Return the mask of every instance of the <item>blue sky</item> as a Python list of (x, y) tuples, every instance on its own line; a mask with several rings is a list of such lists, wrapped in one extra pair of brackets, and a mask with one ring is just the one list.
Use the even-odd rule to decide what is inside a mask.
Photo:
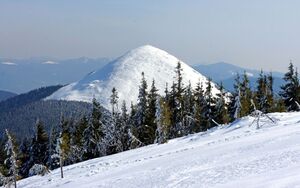
[(165, 50), (180, 58), (184, 61), (191, 64), (200, 63), (211, 63), (223, 61), (246, 67), (258, 69), (262, 68), (268, 71), (285, 71), (291, 58), (298, 67), (300, 66), (300, 0), (223, 0), (128, 0), (0, 0), (0, 57), (11, 57), (18, 58), (38, 56), (47, 56), (59, 58), (64, 58), (84, 56), (93, 57), (116, 57), (133, 48), (146, 44), (150, 44)]

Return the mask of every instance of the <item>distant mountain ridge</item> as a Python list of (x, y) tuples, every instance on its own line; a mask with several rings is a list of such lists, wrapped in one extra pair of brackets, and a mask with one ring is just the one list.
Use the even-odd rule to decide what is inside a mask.
[(18, 94), (14, 93), (8, 91), (4, 91), (0, 90), (0, 102), (12, 97), (16, 96)]
[[(261, 71), (259, 70), (249, 69), (223, 62), (222, 62), (217, 63), (204, 65), (205, 64), (199, 64), (193, 65), (193, 68), (200, 72), (207, 77), (211, 77), (214, 82), (218, 83), (222, 82), (226, 89), (230, 91), (234, 90), (233, 89), (234, 80), (238, 72), (241, 76), (245, 71), (248, 76), (250, 81), (251, 88), (255, 88), (256, 86), (256, 81)], [(280, 86), (282, 86), (284, 82), (283, 78), (284, 74), (285, 73), (277, 72), (272, 72), (272, 74), (274, 78), (274, 89), (277, 94), (280, 90)], [(269, 74), (268, 70), (263, 73)]]
[(17, 93), (24, 93), (37, 88), (44, 86), (54, 85), (61, 84), (67, 84), (75, 81), (81, 78), (88, 73), (94, 70), (98, 69), (111, 60), (108, 58), (96, 58), (96, 59), (84, 57), (69, 59), (61, 60), (53, 58), (42, 57), (40, 58), (18, 59), (0, 58), (0, 90), (5, 90)]

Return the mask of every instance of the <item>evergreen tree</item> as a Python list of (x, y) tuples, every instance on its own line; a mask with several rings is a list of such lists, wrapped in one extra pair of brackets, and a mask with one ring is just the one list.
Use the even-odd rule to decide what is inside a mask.
[(118, 106), (118, 95), (117, 91), (115, 87), (113, 87), (112, 92), (110, 99), (110, 101), (112, 108), (112, 114), (115, 115), (115, 111), (117, 110)]
[(184, 129), (183, 131), (183, 135), (188, 135), (186, 134), (192, 133), (195, 126), (195, 120), (193, 116), (194, 110), (194, 97), (191, 84), (189, 81), (189, 83), (185, 90), (183, 98), (184, 103), (183, 110), (183, 116), (184, 114), (183, 121), (183, 125)]
[(225, 124), (229, 123), (230, 119), (228, 111), (228, 107), (225, 100), (226, 96), (226, 93), (222, 83), (221, 83), (219, 88), (220, 92), (220, 93), (217, 94), (216, 109), (215, 121), (216, 121), (220, 124)]
[(5, 145), (5, 149), (7, 153), (6, 153), (8, 157), (5, 161), (6, 164), (9, 165), (9, 179), (12, 181), (9, 181), (14, 183), (14, 187), (17, 188), (17, 183), (18, 171), (19, 165), (17, 160), (18, 158), (18, 153), (16, 143), (14, 139), (10, 133), (9, 133), (7, 129), (6, 130), (7, 141)]
[(244, 72), (243, 77), (243, 79), (240, 86), (240, 97), (241, 109), (240, 113), (241, 117), (249, 115), (253, 110), (253, 108), (251, 102), (252, 96), (252, 92), (250, 86), (249, 80), (246, 72)]
[(167, 100), (162, 98), (156, 102), (158, 103), (156, 118), (157, 123), (157, 127), (156, 134), (155, 143), (161, 144), (166, 143), (169, 137), (171, 125), (171, 110), (167, 101), (165, 101)]
[(57, 150), (57, 141), (59, 138), (60, 130), (59, 132), (58, 126), (53, 126), (51, 129), (49, 139), (48, 156), (47, 165), (50, 169), (54, 169), (59, 167), (59, 153), (58, 155), (56, 148)]
[(63, 165), (67, 164), (71, 164), (71, 162), (69, 159), (70, 154), (71, 150), (71, 139), (70, 126), (69, 121), (64, 118), (64, 116), (62, 116), (60, 126), (61, 126), (60, 130), (61, 130), (59, 138), (60, 140), (60, 145), (59, 147), (61, 152), (60, 155), (62, 162), (63, 160)]
[(96, 99), (93, 99), (93, 106), (90, 121), (87, 127), (84, 131), (84, 146), (85, 150), (84, 155), (84, 159), (90, 159), (101, 156), (105, 154), (105, 149), (104, 151), (102, 140), (104, 137), (103, 125), (101, 119), (102, 115), (100, 103), (98, 103)]
[(195, 100), (194, 107), (194, 112), (193, 116), (195, 121), (195, 125), (193, 129), (192, 128), (192, 133), (196, 133), (198, 132), (205, 131), (206, 129), (206, 120), (205, 115), (206, 101), (204, 96), (204, 92), (202, 84), (199, 83), (201, 82), (198, 82), (194, 93)]
[(170, 107), (172, 110), (172, 125), (173, 125), (171, 129), (171, 138), (179, 137), (183, 135), (184, 133), (184, 127), (183, 123), (184, 113), (184, 98), (183, 98), (185, 90), (183, 83), (182, 70), (181, 64), (179, 61), (175, 69), (175, 74), (176, 76), (171, 89), (172, 89), (170, 93), (169, 102)]
[(106, 126), (105, 142), (107, 149), (107, 155), (117, 153), (123, 151), (123, 146), (121, 138), (122, 136), (122, 124), (120, 114), (117, 107), (118, 101), (118, 95), (116, 89), (113, 89), (112, 92), (111, 97), (111, 101), (112, 111), (111, 118), (112, 120), (110, 124)]
[(46, 164), (48, 160), (48, 150), (49, 142), (48, 144), (49, 139), (46, 131), (45, 130), (43, 122), (42, 122), (39, 120), (37, 120), (36, 125), (36, 129), (35, 136), (32, 138), (30, 150), (30, 158), (26, 163), (26, 171), (28, 172), (23, 172), (27, 174), (29, 173), (29, 169), (35, 164), (39, 164), (46, 165)]
[(85, 141), (84, 138), (84, 133), (85, 129), (87, 129), (89, 122), (88, 118), (85, 116), (83, 116), (77, 124), (75, 132), (72, 134), (71, 141), (71, 154), (70, 154), (75, 162), (79, 162), (83, 160), (84, 159), (83, 157), (85, 149), (84, 146)]
[(156, 116), (157, 110), (157, 98), (158, 96), (157, 91), (158, 91), (156, 87), (155, 86), (155, 82), (153, 79), (152, 83), (151, 88), (148, 95), (148, 104), (146, 112), (146, 123), (144, 123), (148, 126), (145, 126), (143, 131), (147, 134), (147, 138), (144, 143), (147, 145), (148, 144), (153, 144), (155, 139), (155, 132), (157, 128)]
[(147, 143), (149, 138), (146, 138), (150, 135), (147, 135), (148, 133), (146, 121), (146, 115), (148, 102), (147, 99), (148, 97), (147, 86), (148, 88), (147, 83), (145, 79), (144, 73), (142, 71), (142, 77), (141, 84), (139, 88), (139, 93), (138, 97), (137, 110), (135, 116), (135, 127), (134, 127), (136, 132), (133, 132), (133, 133), (139, 140), (145, 144)]
[(28, 177), (28, 172), (31, 167), (32, 166), (28, 166), (27, 167), (26, 162), (30, 160), (30, 144), (29, 140), (25, 138), (22, 142), (20, 146), (20, 154), (18, 158), (19, 158), (20, 164), (22, 164), (19, 169), (19, 173), (22, 178), (24, 178)]
[(207, 84), (207, 86), (204, 95), (205, 93), (205, 98), (206, 104), (204, 114), (205, 114), (206, 122), (206, 129), (212, 128), (212, 127), (216, 126), (216, 125), (213, 119), (214, 119), (215, 109), (215, 99), (212, 94), (212, 89), (211, 78), (209, 78), (206, 84)]
[(130, 121), (129, 116), (127, 111), (128, 111), (126, 106), (126, 102), (124, 100), (122, 103), (121, 111), (121, 115), (120, 119), (121, 123), (121, 131), (120, 129), (121, 135), (121, 140), (122, 146), (124, 151), (129, 149), (129, 142), (130, 138), (129, 137), (130, 125)]
[(285, 74), (283, 79), (285, 80), (286, 84), (281, 87), (282, 91), (280, 94), (282, 96), (285, 103), (286, 107), (288, 111), (299, 111), (299, 102), (298, 102), (300, 97), (298, 96), (300, 95), (299, 88), (299, 82), (298, 75), (297, 71), (294, 70), (294, 66), (291, 61), (288, 69), (289, 69), (287, 73)]
[(275, 112), (274, 109), (275, 108), (274, 105), (275, 105), (274, 102), (274, 95), (273, 86), (274, 80), (271, 72), (267, 77), (267, 107), (268, 107), (266, 112), (268, 113), (271, 112)]

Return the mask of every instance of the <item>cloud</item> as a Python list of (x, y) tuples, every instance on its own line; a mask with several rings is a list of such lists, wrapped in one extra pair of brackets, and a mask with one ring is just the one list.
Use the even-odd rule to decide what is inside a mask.
[(18, 64), (11, 62), (3, 62), (0, 64), (7, 65), (14, 65), (14, 66)]

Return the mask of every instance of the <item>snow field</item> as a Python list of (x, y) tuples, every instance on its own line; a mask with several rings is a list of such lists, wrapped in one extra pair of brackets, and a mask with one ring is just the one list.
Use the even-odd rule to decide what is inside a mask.
[(229, 125), (225, 125), (214, 128), (209, 131), (171, 140), (167, 144), (157, 145), (152, 145), (128, 151), (113, 155), (95, 159), (72, 165), (65, 167), (65, 178), (61, 180), (59, 170), (52, 171), (51, 174), (43, 177), (36, 176), (25, 179), (18, 182), (19, 187), (25, 188), (42, 187), (60, 187), (64, 188), (79, 187), (89, 188), (104, 187), (124, 187), (128, 188), (135, 187), (163, 187), (234, 187), (300, 187), (300, 113), (274, 113), (269, 115), (276, 120), (277, 124), (272, 124), (268, 121), (262, 122), (262, 128), (257, 130), (255, 125), (249, 126), (253, 121), (253, 117), (246, 117)]

